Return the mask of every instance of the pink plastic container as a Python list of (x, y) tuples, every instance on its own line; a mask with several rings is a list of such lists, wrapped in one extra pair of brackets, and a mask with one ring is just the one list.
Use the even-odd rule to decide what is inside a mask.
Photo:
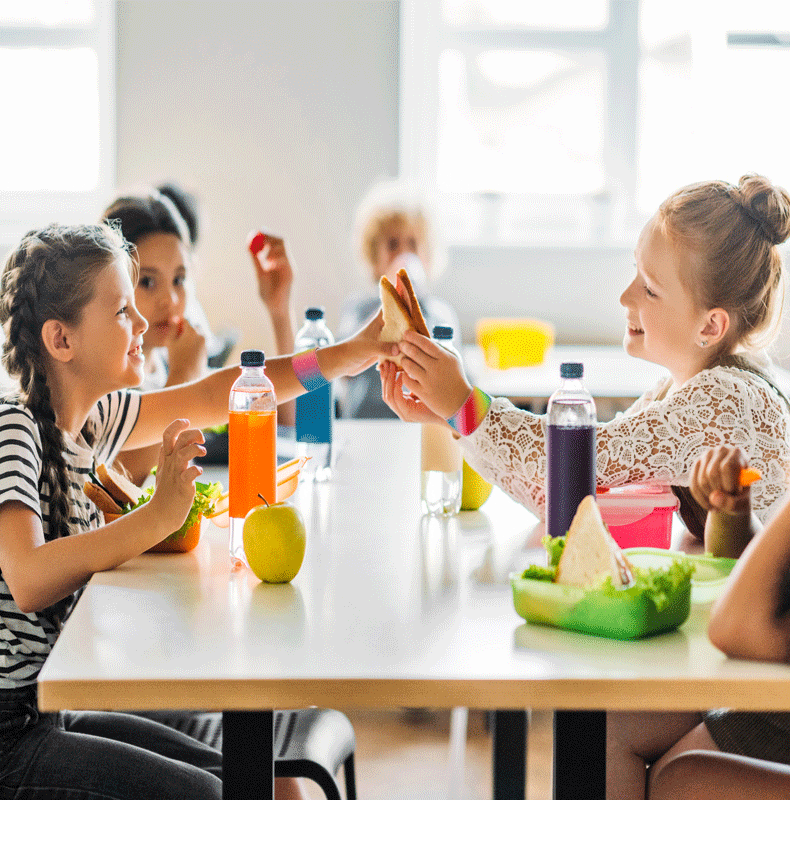
[(672, 516), (679, 507), (679, 501), (668, 486), (660, 485), (628, 485), (605, 490), (598, 488), (596, 497), (602, 516), (612, 536), (621, 548), (640, 547), (651, 547), (667, 549), (671, 546)]

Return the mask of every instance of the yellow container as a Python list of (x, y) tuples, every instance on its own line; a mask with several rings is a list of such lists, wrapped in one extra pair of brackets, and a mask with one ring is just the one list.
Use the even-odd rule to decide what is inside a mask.
[(476, 324), (476, 341), (483, 351), (486, 364), (490, 367), (500, 369), (541, 365), (546, 352), (554, 343), (554, 328), (552, 324), (534, 319), (502, 318), (487, 318), (479, 320)]

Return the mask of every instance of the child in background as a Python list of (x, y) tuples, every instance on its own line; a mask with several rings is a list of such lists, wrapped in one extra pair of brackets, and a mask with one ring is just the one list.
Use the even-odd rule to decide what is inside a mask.
[[(136, 799), (216, 798), (221, 795), (221, 754), (180, 732), (140, 717), (114, 713), (39, 713), (36, 701), (36, 679), (81, 591), (93, 573), (114, 568), (151, 547), (180, 526), (192, 504), (200, 468), (189, 463), (205, 451), (199, 429), (226, 421), (229, 391), (239, 372), (237, 365), (218, 370), (196, 381), (160, 391), (138, 392), (143, 376), (142, 336), (148, 325), (135, 307), (134, 262), (120, 233), (106, 225), (52, 226), (28, 233), (8, 257), (0, 283), (0, 318), (6, 337), (2, 362), (18, 381), (19, 391), (0, 398), (0, 643), (0, 792), (4, 797)], [(267, 360), (267, 372), (281, 401), (306, 392), (303, 382), (322, 384), (339, 375), (353, 375), (396, 349), (376, 340), (383, 323), (380, 313), (354, 337), (326, 348)], [(151, 446), (161, 440), (156, 489), (149, 503), (105, 526), (97, 507), (82, 494), (83, 483), (97, 462), (110, 462), (125, 449)]]
[[(369, 288), (350, 297), (343, 306), (338, 336), (351, 335), (377, 311), (380, 305), (378, 286), (381, 276), (386, 274), (392, 281), (400, 268), (406, 268), (430, 331), (436, 325), (453, 326), (456, 344), (460, 343), (460, 327), (456, 313), (447, 302), (430, 294), (430, 280), (441, 272), (445, 261), (431, 216), (428, 202), (414, 190), (396, 180), (376, 184), (361, 202), (356, 215), (354, 245)], [(373, 369), (353, 379), (342, 383), (339, 396), (340, 416), (348, 418), (394, 418), (394, 414), (382, 400), (380, 376)]]
[[(104, 213), (103, 219), (118, 225), (124, 238), (135, 246), (139, 267), (139, 277), (135, 292), (137, 308), (150, 325), (143, 339), (146, 355), (144, 390), (151, 390), (189, 382), (207, 373), (207, 324), (191, 287), (190, 278), (193, 258), (192, 245), (198, 232), (194, 205), (187, 204), (184, 196), (180, 196), (180, 204), (190, 209), (191, 227), (184, 219), (173, 202), (161, 192), (151, 190), (117, 197)], [(277, 356), (293, 352), (293, 319), (290, 302), (293, 273), (281, 239), (270, 238), (263, 252), (252, 256), (261, 297), (274, 323)], [(142, 485), (157, 459), (156, 448), (125, 453), (120, 461), (136, 485)], [(293, 426), (293, 403), (289, 403), (278, 414), (278, 420)], [(188, 310), (204, 323), (194, 325), (187, 315)]]
[[(790, 795), (790, 712), (744, 712), (717, 708), (703, 713), (608, 713), (607, 718), (607, 797), (611, 799), (787, 799)], [(735, 550), (735, 558), (744, 550), (728, 580), (723, 594), (712, 607), (708, 631), (712, 643), (731, 657), (790, 663), (790, 499), (785, 501), (762, 531), (751, 515), (750, 488), (740, 486), (740, 471), (748, 465), (739, 447), (719, 446), (702, 455), (692, 469), (690, 490), (707, 515), (705, 550), (715, 555), (725, 546)]]
[[(644, 482), (670, 483), (681, 502), (680, 515), (691, 534), (702, 540), (706, 514), (688, 491), (692, 464), (700, 454), (719, 443), (740, 446), (764, 478), (753, 490), (752, 507), (762, 523), (778, 509), (787, 490), (790, 458), (790, 406), (770, 377), (767, 356), (753, 353), (765, 344), (777, 327), (782, 295), (782, 260), (777, 246), (790, 235), (790, 195), (761, 176), (747, 175), (736, 186), (720, 181), (702, 182), (682, 188), (665, 200), (641, 233), (636, 249), (636, 276), (619, 299), (628, 313), (624, 348), (631, 355), (665, 366), (671, 373), (614, 420), (597, 425), (597, 486), (609, 487)], [(546, 417), (518, 409), (505, 399), (494, 399), (470, 386), (457, 359), (412, 330), (399, 345), (405, 357), (401, 374), (390, 361), (381, 366), (384, 399), (403, 420), (448, 424), (459, 433), (466, 460), (488, 480), (495, 483), (536, 514), (544, 516), (546, 489)]]

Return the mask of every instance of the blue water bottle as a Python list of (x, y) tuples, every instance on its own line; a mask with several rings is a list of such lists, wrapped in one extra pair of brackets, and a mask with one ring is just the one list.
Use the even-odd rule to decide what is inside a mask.
[[(296, 433), (297, 455), (310, 457), (302, 471), (302, 476), (308, 480), (325, 481), (331, 477), (332, 451), (332, 431), (334, 411), (331, 383), (301, 396), (296, 399)], [(324, 309), (316, 307), (306, 309), (305, 322), (296, 335), (294, 349), (296, 353), (312, 348), (320, 348), (334, 343), (334, 337), (324, 322)]]

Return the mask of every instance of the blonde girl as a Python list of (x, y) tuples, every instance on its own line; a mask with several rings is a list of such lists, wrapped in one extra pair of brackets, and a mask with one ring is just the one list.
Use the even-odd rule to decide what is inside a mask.
[[(670, 373), (619, 417), (597, 426), (597, 485), (608, 487), (640, 482), (670, 483), (681, 500), (680, 515), (692, 533), (702, 540), (705, 515), (688, 491), (690, 471), (696, 458), (709, 447), (721, 444), (739, 445), (764, 478), (753, 490), (752, 503), (757, 517), (764, 522), (776, 509), (787, 490), (790, 459), (790, 412), (786, 399), (771, 379), (766, 356), (757, 354), (776, 329), (782, 296), (782, 262), (777, 246), (790, 235), (790, 194), (759, 175), (746, 175), (735, 185), (719, 181), (699, 182), (680, 189), (664, 201), (642, 231), (635, 252), (635, 277), (619, 299), (626, 310), (625, 350), (630, 354), (665, 367)], [(507, 399), (493, 398), (470, 386), (457, 359), (413, 332), (399, 345), (405, 356), (402, 375), (390, 362), (381, 366), (384, 400), (405, 420), (448, 424), (459, 433), (466, 460), (482, 474), (542, 518), (545, 506), (546, 418), (515, 408)]]
[[(40, 714), (36, 706), (36, 678), (82, 588), (94, 572), (111, 569), (147, 549), (181, 525), (191, 505), (200, 468), (189, 461), (205, 452), (199, 429), (226, 421), (228, 393), (239, 369), (233, 365), (186, 385), (142, 394), (136, 390), (143, 377), (142, 337), (148, 324), (135, 308), (134, 285), (135, 267), (122, 237), (107, 225), (53, 226), (27, 234), (8, 258), (0, 282), (0, 318), (6, 335), (3, 362), (20, 387), (0, 400), (0, 796), (15, 798), (199, 798), (220, 796), (221, 755), (171, 728), (136, 716), (108, 713)], [(85, 478), (98, 462), (111, 462), (123, 449), (147, 446), (162, 442), (155, 492), (147, 505), (105, 526), (97, 509), (81, 492)], [(267, 371), (280, 400), (290, 400), (326, 377), (357, 373), (394, 348), (375, 341), (382, 324), (379, 315), (352, 339), (321, 350), (268, 360)]]

